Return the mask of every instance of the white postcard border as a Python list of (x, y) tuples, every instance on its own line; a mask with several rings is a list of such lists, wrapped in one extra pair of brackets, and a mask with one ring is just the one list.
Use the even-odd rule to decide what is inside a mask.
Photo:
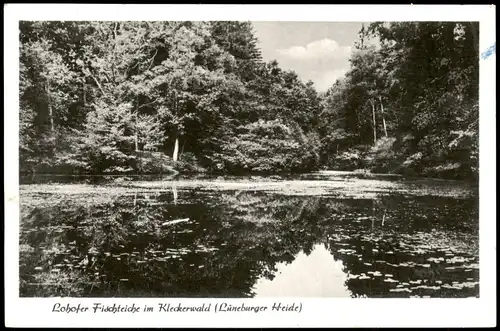
[[(317, 299), (295, 298), (259, 299), (112, 299), (19, 298), (18, 240), (19, 236), (19, 184), (18, 180), (19, 112), (18, 90), (19, 82), (19, 20), (231, 20), (278, 21), (480, 21), (480, 54), (496, 43), (494, 6), (461, 5), (389, 6), (270, 5), (82, 5), (6, 4), (4, 8), (4, 170), (5, 218), (5, 325), (12, 327), (273, 327), (281, 326), (292, 327), (388, 327), (399, 326), (426, 327), (430, 326), (447, 327), (496, 326), (496, 195), (495, 84), (496, 54), (480, 61), (480, 299)], [(236, 305), (271, 305), (275, 302), (286, 304), (301, 304), (301, 313), (283, 312), (245, 313), (164, 313), (71, 314), (50, 312), (56, 302), (92, 306), (93, 303), (153, 306), (163, 303), (190, 305), (226, 302)]]

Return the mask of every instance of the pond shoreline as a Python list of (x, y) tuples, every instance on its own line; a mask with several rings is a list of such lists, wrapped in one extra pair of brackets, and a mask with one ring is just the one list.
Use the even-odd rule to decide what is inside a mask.
[(96, 182), (110, 182), (114, 181), (121, 182), (125, 182), (134, 181), (142, 179), (157, 180), (190, 180), (208, 178), (236, 178), (253, 180), (256, 179), (269, 179), (276, 180), (299, 179), (304, 176), (312, 174), (325, 175), (347, 175), (355, 177), (359, 179), (382, 178), (388, 179), (395, 178), (402, 180), (427, 180), (453, 182), (461, 182), (474, 184), (478, 184), (478, 178), (463, 178), (463, 179), (409, 175), (390, 173), (379, 173), (367, 171), (363, 169), (358, 169), (353, 171), (328, 169), (330, 170), (320, 170), (312, 172), (298, 173), (274, 173), (268, 174), (264, 173), (228, 174), (206, 172), (194, 173), (178, 173), (172, 174), (158, 173), (136, 174), (74, 174), (52, 173), (20, 174), (20, 183), (21, 185), (34, 183), (34, 178), (45, 178), (58, 179), (63, 182), (81, 179), (87, 181), (93, 181), (91, 178), (96, 178)]
[(445, 196), (457, 198), (478, 197), (478, 188), (477, 184), (464, 181), (421, 178), (405, 178), (400, 176), (371, 174), (370, 176), (354, 172), (321, 171), (286, 178), (277, 176), (262, 177), (258, 176), (220, 176), (216, 177), (206, 176), (169, 177), (147, 176), (123, 177), (95, 176), (80, 177), (78, 181), (73, 177), (53, 177), (49, 176), (35, 179), (27, 183), (22, 183), (20, 187), (21, 195), (28, 195), (40, 193), (51, 193), (64, 194), (73, 196), (81, 194), (95, 194), (126, 195), (141, 192), (160, 193), (181, 190), (210, 190), (216, 192), (259, 192), (284, 195), (329, 196), (357, 198), (367, 198), (379, 195), (403, 194), (411, 196)]

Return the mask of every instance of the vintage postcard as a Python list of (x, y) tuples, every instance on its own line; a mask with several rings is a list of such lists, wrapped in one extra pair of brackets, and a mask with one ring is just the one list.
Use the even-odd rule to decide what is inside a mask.
[(495, 6), (103, 5), (5, 5), (5, 9), (5, 62), (4, 147), (6, 326), (28, 327), (451, 327), (496, 326), (496, 214), (495, 75), (496, 63)]

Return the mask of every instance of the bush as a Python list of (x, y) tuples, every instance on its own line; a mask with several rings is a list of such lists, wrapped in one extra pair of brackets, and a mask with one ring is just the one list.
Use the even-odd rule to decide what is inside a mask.
[(416, 153), (411, 155), (404, 160), (394, 171), (396, 173), (410, 176), (414, 176), (420, 173), (422, 168), (422, 163), (423, 155), (420, 151)]
[(137, 171), (142, 174), (154, 174), (173, 173), (177, 172), (175, 169), (175, 165), (172, 159), (168, 156), (161, 152), (136, 151), (135, 155), (137, 162)]
[(350, 149), (335, 156), (332, 160), (332, 167), (337, 170), (345, 170), (350, 171), (358, 169), (363, 167), (362, 156), (359, 150), (355, 149)]
[(250, 172), (265, 173), (294, 172), (307, 171), (317, 168), (319, 157), (316, 149), (319, 145), (318, 138), (314, 133), (304, 134), (300, 127), (291, 123), (285, 124), (280, 120), (264, 121), (260, 120), (236, 129), (241, 133), (237, 136), (231, 136), (220, 140), (221, 150), (209, 156), (213, 171), (236, 173), (246, 173)]
[(365, 161), (370, 170), (374, 172), (383, 173), (393, 172), (398, 166), (400, 157), (395, 149), (396, 138), (388, 137), (383, 137), (377, 141), (375, 145), (369, 150), (366, 156)]
[(201, 173), (206, 172), (206, 168), (205, 170), (200, 164), (198, 158), (192, 153), (190, 153), (186, 152), (188, 153), (183, 153), (180, 157), (180, 159), (176, 162), (174, 166), (175, 170), (176, 170), (181, 173)]

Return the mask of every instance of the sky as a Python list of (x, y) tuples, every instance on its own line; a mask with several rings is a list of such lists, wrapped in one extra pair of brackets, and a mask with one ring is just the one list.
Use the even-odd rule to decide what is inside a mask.
[(349, 56), (362, 23), (346, 22), (252, 22), (255, 34), (258, 39), (264, 61), (277, 60), (281, 68), (294, 70), (304, 82), (312, 79), (318, 92), (324, 92), (339, 78), (343, 76), (349, 69)]

